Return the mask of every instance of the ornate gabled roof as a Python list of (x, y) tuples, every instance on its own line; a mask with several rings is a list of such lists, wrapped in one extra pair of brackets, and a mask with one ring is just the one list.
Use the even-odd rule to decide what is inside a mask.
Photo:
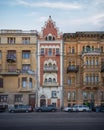
[(56, 26), (56, 24), (52, 19), (50, 15), (47, 21), (46, 20), (44, 27), (43, 26), (40, 34), (40, 38), (45, 38), (47, 36), (52, 36), (56, 39), (62, 37), (62, 35), (63, 34), (59, 33), (59, 30)]

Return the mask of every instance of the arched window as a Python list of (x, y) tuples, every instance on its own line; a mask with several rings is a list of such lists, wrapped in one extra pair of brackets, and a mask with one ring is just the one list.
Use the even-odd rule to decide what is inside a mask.
[(50, 67), (48, 68), (52, 68), (52, 64), (50, 62), (48, 66)]
[(52, 79), (50, 78), (49, 77), (48, 82), (52, 83)]
[(54, 77), (53, 79), (53, 83), (56, 83), (56, 79)]
[(48, 38), (50, 42), (52, 40), (52, 36), (50, 36)]
[(44, 82), (45, 82), (46, 84), (47, 80), (46, 78)]
[(47, 68), (47, 64), (45, 64), (44, 67)]
[(47, 98), (43, 95), (41, 95), (40, 98), (45, 99), (43, 98)]
[(57, 68), (56, 67), (55, 63), (54, 65), (53, 63), (53, 69)]
[(55, 40), (55, 37), (51, 34), (49, 34), (49, 35), (45, 37), (46, 42), (47, 41), (50, 41)]
[(72, 49), (72, 54), (76, 53), (75, 52), (74, 46)]
[(90, 46), (86, 46), (86, 51), (89, 52), (90, 50)]

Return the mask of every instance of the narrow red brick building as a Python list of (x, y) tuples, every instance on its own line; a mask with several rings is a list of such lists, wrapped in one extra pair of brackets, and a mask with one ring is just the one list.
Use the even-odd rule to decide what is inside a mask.
[(46, 105), (54, 104), (56, 107), (60, 108), (62, 105), (63, 98), (62, 94), (63, 88), (63, 80), (62, 82), (63, 76), (63, 58), (62, 51), (63, 53), (63, 48), (62, 33), (59, 33), (58, 29), (55, 24), (55, 23), (51, 18), (51, 16), (49, 16), (49, 18), (42, 29), (40, 35), (39, 33), (38, 42), (38, 64), (37, 62), (38, 68), (38, 97), (38, 101), (37, 105), (39, 106)]

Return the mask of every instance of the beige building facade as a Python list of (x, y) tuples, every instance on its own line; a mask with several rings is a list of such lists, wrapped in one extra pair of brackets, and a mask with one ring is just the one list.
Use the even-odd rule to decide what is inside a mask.
[(64, 106), (70, 106), (74, 104), (88, 104), (89, 106), (98, 105), (104, 105), (104, 32), (77, 32), (75, 33), (66, 33), (63, 35), (64, 43), (64, 88), (63, 94), (64, 98)]
[(33, 30), (28, 31), (18, 30), (0, 30), (0, 105), (10, 106), (22, 104), (29, 104), (33, 106), (34, 108), (36, 100), (35, 94), (36, 92), (36, 80), (35, 76), (36, 68), (36, 51), (37, 35), (37, 31)]

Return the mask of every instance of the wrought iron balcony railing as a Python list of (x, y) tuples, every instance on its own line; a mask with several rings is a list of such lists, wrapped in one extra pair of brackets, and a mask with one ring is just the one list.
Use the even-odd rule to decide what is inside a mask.
[(72, 72), (73, 72), (77, 73), (79, 69), (79, 66), (77, 65), (73, 66), (69, 65), (67, 68), (67, 73)]
[(44, 67), (43, 70), (44, 72), (48, 72), (52, 71), (53, 72), (58, 71), (58, 67)]
[(7, 54), (7, 62), (12, 63), (12, 62), (16, 62), (16, 56), (12, 54)]
[(43, 85), (45, 87), (58, 87), (59, 84), (56, 82), (44, 82)]
[(94, 54), (92, 55), (96, 54), (94, 55), (98, 54), (97, 55), (101, 53), (101, 52), (100, 48), (96, 48), (92, 50), (85, 50), (82, 52), (82, 56), (87, 55), (91, 55)]
[(13, 70), (7, 69), (1, 69), (0, 71), (0, 75), (19, 75), (20, 74), (20, 70), (16, 69), (11, 69)]

